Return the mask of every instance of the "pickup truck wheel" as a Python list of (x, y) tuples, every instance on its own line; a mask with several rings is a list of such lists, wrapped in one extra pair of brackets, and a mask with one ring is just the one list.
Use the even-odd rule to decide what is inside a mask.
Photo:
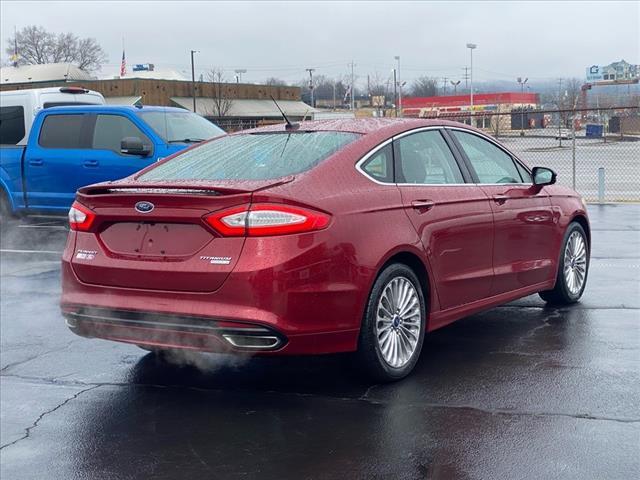
[(17, 218), (13, 213), (9, 202), (6, 194), (4, 191), (0, 191), (0, 220), (3, 224), (8, 221), (13, 220)]

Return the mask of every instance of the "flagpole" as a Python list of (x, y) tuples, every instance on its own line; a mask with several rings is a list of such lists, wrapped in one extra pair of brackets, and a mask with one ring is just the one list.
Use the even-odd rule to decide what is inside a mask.
[(13, 66), (16, 67), (18, 66), (17, 37), (17, 29), (15, 25), (14, 26), (14, 51), (13, 62)]
[(124, 35), (122, 38), (122, 49), (123, 49), (121, 65), (120, 70), (120, 76), (121, 78), (125, 76), (126, 74), (126, 65), (125, 48), (125, 44)]

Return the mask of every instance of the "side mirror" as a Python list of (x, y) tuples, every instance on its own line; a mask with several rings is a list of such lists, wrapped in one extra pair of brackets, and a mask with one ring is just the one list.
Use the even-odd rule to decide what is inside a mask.
[(147, 156), (151, 153), (151, 149), (150, 145), (146, 144), (138, 137), (124, 137), (121, 141), (120, 153), (128, 155), (134, 155)]
[(533, 184), (539, 186), (550, 185), (555, 183), (557, 175), (554, 171), (548, 168), (544, 167), (533, 167), (532, 172)]

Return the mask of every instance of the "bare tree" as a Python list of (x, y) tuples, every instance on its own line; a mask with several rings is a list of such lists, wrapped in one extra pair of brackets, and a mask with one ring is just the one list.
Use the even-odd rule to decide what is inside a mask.
[(93, 71), (99, 69), (101, 65), (107, 61), (107, 57), (101, 46), (97, 42), (94, 38), (85, 38), (83, 39), (78, 39), (76, 45), (77, 45), (75, 62), (79, 68), (89, 71)]
[[(315, 100), (332, 100), (334, 97), (334, 88), (335, 90), (336, 104), (341, 104), (346, 91), (345, 81), (328, 77), (322, 74), (313, 76), (314, 92), (314, 96)], [(297, 84), (301, 89), (303, 97), (310, 97), (309, 79), (308, 77), (299, 81)]]
[(213, 84), (212, 110), (205, 112), (205, 115), (217, 118), (225, 117), (229, 112), (233, 104), (233, 100), (228, 94), (226, 88), (226, 79), (223, 70), (219, 68), (214, 68), (206, 74), (207, 81)]
[(423, 76), (416, 79), (412, 85), (411, 90), (411, 95), (418, 97), (425, 97), (436, 96), (438, 91), (438, 83), (437, 78)]
[(560, 124), (567, 126), (569, 123), (569, 119), (573, 114), (568, 110), (575, 110), (577, 107), (580, 100), (582, 81), (576, 78), (558, 79), (559, 84), (557, 88), (546, 95), (546, 101), (555, 107), (559, 112)]
[(387, 87), (389, 82), (385, 81), (377, 71), (373, 74), (369, 76), (369, 95), (373, 97), (374, 96), (387, 96), (388, 92)]
[(16, 32), (14, 36), (7, 39), (6, 54), (13, 55), (16, 48), (18, 56), (16, 61), (18, 65), (56, 63), (73, 63), (83, 70), (92, 71), (98, 70), (107, 60), (107, 56), (102, 48), (94, 38), (80, 38), (72, 33), (55, 34), (46, 30), (40, 26), (28, 26)]
[(274, 77), (270, 77), (263, 81), (264, 85), (275, 86), (288, 86), (287, 82), (281, 79)]

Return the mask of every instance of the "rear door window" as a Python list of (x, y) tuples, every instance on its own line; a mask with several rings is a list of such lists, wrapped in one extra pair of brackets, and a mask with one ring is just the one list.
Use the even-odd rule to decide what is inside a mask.
[(25, 134), (24, 109), (22, 106), (4, 106), (0, 108), (0, 144), (5, 145), (16, 145), (24, 138)]
[(261, 180), (278, 178), (299, 173), (311, 169), (320, 162), (360, 137), (360, 134), (343, 132), (311, 131), (312, 132), (262, 133), (231, 135), (216, 139), (192, 149), (183, 152), (143, 174), (139, 178), (146, 181), (189, 180)]
[(41, 128), (39, 139), (39, 145), (44, 148), (78, 149), (87, 147), (88, 146), (84, 140), (83, 132), (86, 124), (86, 116), (78, 114), (62, 114), (60, 115), (49, 115), (45, 118)]
[(465, 183), (459, 166), (454, 156), (439, 130), (427, 130), (404, 136), (394, 141), (396, 145), (397, 183), (428, 185), (447, 184), (460, 184)]
[(99, 149), (110, 150), (120, 154), (121, 146), (121, 141), (126, 137), (138, 137), (146, 144), (151, 146), (151, 142), (145, 134), (130, 120), (124, 116), (100, 114), (96, 118), (92, 139), (92, 149)]

